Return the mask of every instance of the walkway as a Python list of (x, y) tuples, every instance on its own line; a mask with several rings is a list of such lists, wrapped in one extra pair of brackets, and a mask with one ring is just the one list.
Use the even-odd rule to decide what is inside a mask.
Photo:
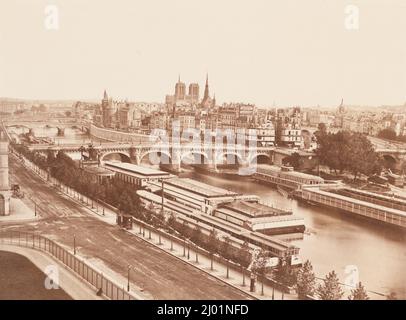
[(47, 266), (53, 265), (58, 267), (59, 285), (69, 296), (76, 300), (102, 300), (102, 298), (96, 295), (96, 291), (87, 285), (70, 271), (46, 254), (37, 250), (28, 248), (4, 244), (0, 244), (0, 251), (6, 251), (16, 253), (26, 257), (38, 268), (44, 272), (44, 286), (46, 277), (45, 270)]

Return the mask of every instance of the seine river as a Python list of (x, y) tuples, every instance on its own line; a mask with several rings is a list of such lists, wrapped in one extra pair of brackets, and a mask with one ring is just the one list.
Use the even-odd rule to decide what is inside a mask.
[(307, 230), (303, 239), (291, 242), (300, 248), (300, 254), (303, 261), (308, 259), (312, 262), (317, 277), (322, 277), (334, 269), (343, 283), (353, 273), (349, 270), (358, 270), (359, 279), (370, 292), (370, 296), (375, 299), (384, 298), (372, 292), (387, 294), (392, 291), (396, 292), (398, 298), (406, 299), (406, 233), (367, 221), (358, 219), (343, 213), (324, 208), (306, 205), (284, 197), (275, 189), (270, 186), (257, 183), (248, 178), (241, 178), (235, 179), (194, 172), (190, 172), (187, 176), (205, 183), (224, 188), (237, 192), (259, 195), (263, 201), (280, 208), (290, 209), (296, 214), (303, 216)]
[[(370, 297), (376, 299), (385, 299), (381, 295), (373, 293), (387, 294), (395, 291), (398, 297), (406, 300), (406, 233), (368, 221), (358, 219), (347, 214), (324, 208), (306, 205), (295, 200), (287, 199), (270, 186), (256, 183), (248, 178), (229, 178), (191, 171), (185, 175), (208, 184), (242, 193), (258, 195), (265, 202), (280, 208), (291, 209), (294, 213), (304, 217), (307, 230), (302, 239), (291, 242), (300, 248), (300, 254), (303, 261), (307, 259), (311, 261), (318, 277), (322, 278), (330, 271), (335, 270), (343, 284), (349, 275), (349, 270), (357, 270), (359, 279), (370, 292)], [(57, 130), (53, 128), (39, 130), (42, 136), (54, 137), (57, 143), (88, 143), (92, 140), (87, 136), (74, 129), (66, 129), (64, 138), (56, 137)]]

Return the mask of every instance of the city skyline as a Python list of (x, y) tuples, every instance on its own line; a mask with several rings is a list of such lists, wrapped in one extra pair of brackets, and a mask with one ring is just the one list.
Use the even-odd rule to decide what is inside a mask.
[[(218, 102), (247, 102), (266, 107), (276, 106), (337, 106), (342, 98), (350, 105), (403, 105), (406, 101), (406, 46), (402, 38), (406, 23), (403, 19), (406, 7), (400, 0), (386, 5), (376, 1), (350, 3), (343, 1), (327, 4), (321, 1), (313, 1), (303, 4), (296, 1), (255, 1), (249, 4), (241, 2), (212, 2), (186, 1), (143, 3), (123, 1), (118, 6), (90, 1), (84, 3), (55, 1), (59, 19), (59, 30), (47, 30), (44, 25), (46, 1), (19, 1), (1, 3), (0, 36), (0, 96), (25, 99), (68, 100), (97, 100), (105, 88), (115, 98), (122, 100), (163, 102), (163, 98), (172, 88), (179, 74), (186, 83), (197, 82), (203, 90), (206, 72), (210, 74), (210, 87)], [(350, 4), (359, 7), (359, 30), (345, 29), (346, 8)]]

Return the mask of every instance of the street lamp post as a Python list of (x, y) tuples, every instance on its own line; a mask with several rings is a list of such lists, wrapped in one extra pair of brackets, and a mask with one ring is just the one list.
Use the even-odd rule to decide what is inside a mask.
[(130, 266), (132, 265), (128, 265), (128, 274), (127, 281), (128, 279), (127, 284), (127, 290), (129, 293), (130, 289), (130, 271), (132, 267)]
[(162, 214), (164, 211), (164, 179), (161, 179), (162, 187), (162, 195), (161, 204)]

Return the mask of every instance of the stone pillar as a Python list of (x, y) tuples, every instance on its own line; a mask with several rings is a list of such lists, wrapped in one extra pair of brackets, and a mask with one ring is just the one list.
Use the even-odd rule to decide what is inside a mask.
[(129, 150), (130, 159), (131, 163), (138, 165), (140, 165), (140, 153), (136, 148), (132, 146)]

